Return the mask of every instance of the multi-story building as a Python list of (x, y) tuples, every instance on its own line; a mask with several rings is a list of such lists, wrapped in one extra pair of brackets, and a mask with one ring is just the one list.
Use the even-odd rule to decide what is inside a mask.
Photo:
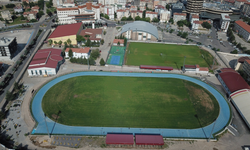
[(11, 37), (5, 38), (7, 37), (1, 37), (0, 40), (0, 58), (2, 59), (4, 58), (11, 59), (13, 58), (15, 53), (17, 49), (17, 46), (16, 37), (12, 38)]
[(170, 15), (173, 15), (175, 13), (182, 13), (185, 8), (183, 4), (183, 3), (178, 2), (173, 4), (172, 4), (171, 8), (172, 7), (171, 11), (173, 13)]
[(245, 0), (235, 0), (235, 4), (234, 4), (237, 8), (241, 8), (242, 5), (245, 5), (243, 4), (249, 1)]
[(155, 18), (159, 19), (158, 18), (158, 13), (157, 12), (147, 11), (146, 12), (145, 18), (146, 16), (146, 18), (149, 17), (151, 21)]
[(171, 16), (171, 12), (170, 11), (164, 10), (165, 11), (161, 11), (160, 14), (160, 22), (168, 22), (169, 21)]
[(248, 78), (250, 78), (250, 60), (248, 59), (246, 59), (243, 64), (242, 70), (248, 75)]
[(34, 11), (39, 12), (39, 8), (40, 10), (39, 6), (33, 6), (31, 9), (31, 11)]
[(1, 13), (2, 17), (4, 20), (13, 21), (12, 18), (12, 17), (9, 10), (5, 11), (2, 11)]
[(136, 11), (130, 11), (130, 14), (133, 19), (135, 19), (136, 16), (139, 16), (141, 19), (143, 16), (143, 11), (138, 10)]
[(201, 9), (202, 11), (203, 4), (203, 0), (188, 0), (187, 3), (187, 13), (200, 13)]
[(243, 9), (242, 7), (241, 12), (242, 14), (250, 16), (250, 2), (246, 2), (245, 4), (244, 2)]
[(114, 15), (115, 11), (114, 13), (114, 7), (110, 6), (105, 6), (104, 9), (104, 14), (107, 14), (108, 15), (110, 20), (114, 20)]
[(87, 2), (86, 4), (78, 6), (73, 6), (76, 4), (64, 4), (63, 7), (58, 7), (57, 9), (57, 13), (58, 19), (60, 24), (70, 24), (80, 22), (92, 22), (100, 19), (100, 14), (101, 12), (100, 5), (91, 2)]
[(220, 22), (221, 28), (223, 32), (227, 32), (227, 30), (230, 24), (230, 18), (228, 14), (221, 14)]
[(14, 7), (14, 11), (15, 13), (19, 13), (23, 12), (23, 8), (21, 4), (20, 6), (18, 6)]
[(204, 30), (204, 28), (202, 26), (203, 21), (204, 22), (208, 22), (210, 24), (212, 23), (208, 20), (204, 20), (202, 21), (193, 21), (192, 28), (192, 30), (196, 30), (200, 29)]
[(156, 11), (159, 15), (160, 13), (160, 12), (165, 10), (165, 7), (161, 5), (157, 5), (153, 8), (155, 8), (155, 13)]
[(87, 35), (89, 35), (89, 37), (88, 37), (92, 43), (93, 42), (95, 41), (96, 42), (101, 42), (101, 40), (103, 37), (102, 36), (103, 34), (102, 29), (93, 29), (87, 28), (89, 29), (85, 29), (80, 32), (80, 35), (84, 37)]
[(234, 28), (238, 34), (242, 36), (246, 41), (249, 41), (250, 39), (250, 26), (246, 23), (240, 20), (236, 21), (235, 20), (234, 27)]
[(181, 20), (186, 20), (186, 13), (174, 13), (173, 17), (174, 23), (176, 23)]
[(140, 5), (145, 6), (149, 7), (148, 8), (153, 10), (154, 9), (153, 5), (154, 6), (153, 0), (140, 0)]
[(199, 15), (195, 14), (190, 14), (190, 19), (189, 19), (191, 24), (193, 24), (194, 21), (199, 21)]
[(26, 16), (28, 20), (37, 19), (36, 14), (37, 16), (37, 12), (33, 11), (29, 11), (31, 12), (24, 12), (23, 15), (25, 18)]
[(117, 10), (116, 14), (117, 12), (117, 20), (121, 20), (123, 17), (127, 17), (125, 18), (129, 17), (130, 13), (128, 9), (121, 9)]

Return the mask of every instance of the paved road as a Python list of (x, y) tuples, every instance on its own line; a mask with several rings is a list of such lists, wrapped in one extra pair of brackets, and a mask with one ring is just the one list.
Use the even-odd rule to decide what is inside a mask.
[[(12, 86), (16, 80), (18, 76), (21, 72), (26, 63), (29, 63), (28, 60), (29, 55), (22, 63), (17, 70), (13, 75), (13, 77), (9, 82), (9, 84), (5, 87), (4, 92), (0, 95), (0, 104), (2, 104), (1, 102), (2, 102), (5, 96), (7, 91), (9, 91)], [(52, 21), (47, 22), (44, 20), (44, 16), (43, 18), (41, 18), (39, 22), (33, 25), (32, 29), (35, 29), (31, 38), (30, 39), (29, 43), (27, 43), (27, 47), (29, 45), (36, 36), (38, 32), (38, 31), (40, 28), (39, 26), (42, 24), (46, 24), (48, 25), (44, 28), (41, 29), (45, 29), (47, 30), (51, 28)], [(36, 48), (37, 44), (40, 40), (44, 33), (45, 32), (42, 32), (40, 37), (38, 38), (36, 43), (30, 51), (30, 54), (33, 53), (34, 49)], [(9, 71), (5, 72), (5, 75), (12, 72), (12, 67), (14, 66), (12, 66), (7, 70)], [(3, 105), (0, 105), (0, 109), (2, 106)], [(21, 53), (25, 53), (23, 52), (25, 51), (21, 52)], [(24, 50), (26, 48), (25, 46)]]

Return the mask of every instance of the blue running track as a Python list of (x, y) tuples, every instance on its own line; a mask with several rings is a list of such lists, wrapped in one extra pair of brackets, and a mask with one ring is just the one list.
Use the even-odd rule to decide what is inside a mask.
[(119, 65), (120, 60), (120, 56), (118, 56), (112, 55), (112, 57), (110, 63), (111, 64), (115, 65)]
[(57, 123), (56, 123), (47, 117), (46, 118), (47, 123), (50, 134), (65, 134), (88, 135), (105, 135), (109, 132), (118, 133), (132, 133), (134, 134), (139, 133), (143, 133), (160, 134), (164, 137), (183, 138), (209, 138), (213, 127), (214, 126), (213, 134), (221, 130), (226, 126), (229, 121), (230, 117), (230, 109), (228, 104), (222, 95), (216, 90), (207, 84), (194, 78), (182, 75), (174, 74), (167, 74), (133, 73), (127, 73), (105, 72), (77, 72), (79, 73), (74, 73), (62, 76), (55, 79), (51, 81), (44, 86), (38, 91), (33, 100), (32, 105), (32, 112), (35, 119), (39, 124), (33, 129), (32, 134), (47, 134), (46, 124), (45, 123), (44, 114), (41, 103), (44, 95), (52, 86), (66, 79), (78, 76), (84, 76), (88, 75), (99, 76), (116, 76), (139, 77), (152, 77), (171, 78), (175, 78), (182, 79), (193, 82), (203, 87), (212, 93), (218, 101), (220, 108), (219, 116), (215, 122), (207, 126), (202, 128), (192, 129), (166, 129), (160, 128), (162, 129), (156, 128), (134, 128), (112, 127), (91, 127), (69, 126)]

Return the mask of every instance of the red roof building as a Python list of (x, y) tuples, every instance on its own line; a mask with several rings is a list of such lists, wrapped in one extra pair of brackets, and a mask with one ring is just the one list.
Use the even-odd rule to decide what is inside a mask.
[(236, 71), (232, 70), (230, 69), (232, 68), (224, 68), (222, 72), (218, 74), (218, 79), (221, 83), (226, 91), (229, 95), (234, 92), (242, 89), (250, 89), (250, 87), (245, 81)]
[(160, 135), (135, 135), (136, 146), (137, 145), (164, 145), (163, 137)]
[(116, 144), (129, 145), (133, 145), (134, 143), (134, 141), (133, 134), (107, 134), (106, 139), (106, 144)]
[(61, 49), (56, 49), (50, 48), (48, 49), (42, 49), (37, 51), (37, 52), (30, 63), (28, 68), (28, 72), (29, 76), (40, 75), (49, 75), (47, 74), (55, 75), (59, 68), (60, 64), (61, 64), (63, 59), (61, 56)]
[(246, 23), (240, 20), (236, 21), (235, 20), (235, 24), (234, 28), (238, 34), (242, 36), (246, 41), (249, 41), (250, 39), (250, 26)]
[(118, 41), (120, 44), (120, 46), (124, 46), (124, 39), (114, 39), (113, 44), (114, 45), (118, 45)]
[(102, 31), (103, 33), (102, 29), (93, 29), (87, 28), (89, 29), (85, 29), (80, 32), (81, 37), (82, 35), (86, 40), (88, 39), (84, 36), (89, 35), (90, 36), (89, 39), (93, 42), (94, 41), (98, 42), (96, 41), (99, 41), (99, 43), (102, 38)]
[(69, 57), (69, 50), (71, 49), (73, 53), (73, 57), (76, 58), (82, 58), (80, 57), (85, 58), (83, 57), (88, 58), (89, 58), (90, 50), (90, 48), (88, 47), (84, 47), (86, 48), (66, 48), (65, 53), (65, 57)]

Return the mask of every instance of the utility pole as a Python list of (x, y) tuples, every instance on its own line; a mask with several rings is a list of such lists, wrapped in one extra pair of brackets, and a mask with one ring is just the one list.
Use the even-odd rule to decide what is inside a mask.
[(182, 70), (183, 68), (183, 74), (185, 71), (185, 62), (186, 56), (184, 56), (184, 61), (183, 66)]
[(209, 137), (208, 142), (210, 142), (210, 139), (212, 135), (212, 133), (214, 129), (217, 119), (217, 117), (214, 121), (214, 126), (213, 124), (212, 130)]
[(88, 59), (87, 63), (88, 61), (88, 70), (90, 70), (89, 61), (89, 55), (87, 61)]
[(46, 119), (46, 114), (44, 112), (44, 118), (47, 130), (49, 138), (51, 138), (51, 136), (50, 136), (47, 124)]

